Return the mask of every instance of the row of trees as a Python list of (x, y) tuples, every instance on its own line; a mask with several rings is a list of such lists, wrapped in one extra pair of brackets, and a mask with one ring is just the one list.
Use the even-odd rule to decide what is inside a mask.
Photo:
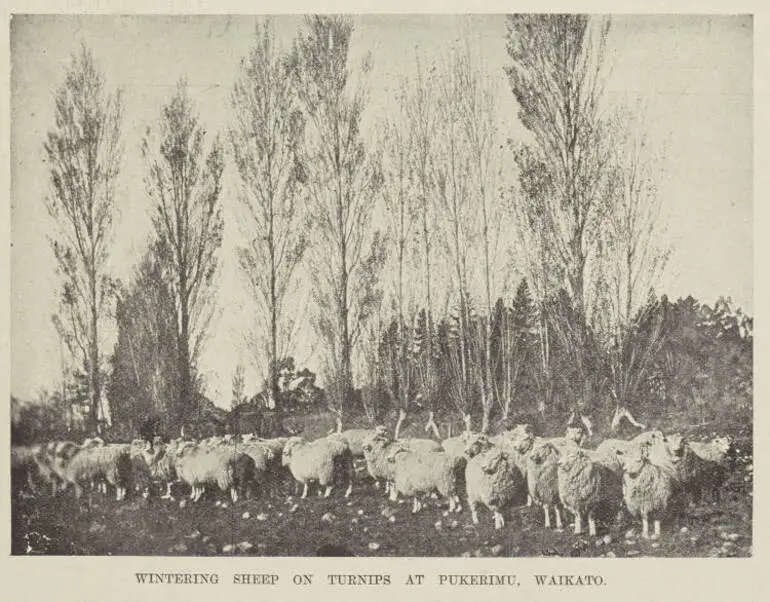
[[(239, 265), (254, 304), (250, 353), (263, 378), (267, 408), (279, 406), (281, 371), (303, 325), (291, 300), (310, 289), (327, 403), (344, 420), (357, 388), (383, 392), (405, 414), (419, 396), (435, 411), (450, 403), (469, 421), (472, 412), (480, 415), (479, 427), (487, 431), (497, 407), (507, 417), (526, 390), (541, 411), (551, 407), (584, 412), (609, 395), (619, 410), (643, 394), (670, 336), (666, 302), (650, 295), (668, 256), (659, 246), (661, 157), (650, 148), (640, 113), (609, 105), (603, 91), (603, 66), (610, 21), (578, 15), (509, 16), (506, 73), (526, 134), (508, 142), (496, 109), (495, 78), (486, 74), (468, 39), (448, 50), (442, 62), (424, 66), (416, 54), (415, 76), (402, 79), (391, 114), (373, 126), (377, 140), (366, 139), (368, 56), (357, 69), (348, 64), (353, 22), (342, 16), (309, 16), (288, 50), (279, 48), (269, 19), (259, 26), (230, 96), (231, 121), (224, 142), (208, 136), (182, 80), (142, 143), (154, 235), (129, 284), (115, 282), (107, 272), (121, 148), (122, 93), (110, 94), (86, 47), (76, 56), (56, 97), (56, 126), (46, 142), (52, 184), (48, 207), (60, 230), (51, 240), (63, 281), (55, 324), (87, 377), (91, 424), (96, 425), (105, 374), (109, 374), (110, 412), (119, 423), (146, 410), (163, 417), (167, 428), (188, 422), (200, 407), (202, 385), (197, 366), (215, 309), (214, 296), (222, 236), (222, 183), (226, 156), (233, 162), (238, 180)], [(100, 336), (113, 307), (119, 333), (109, 367), (100, 354)], [(372, 395), (359, 397), (373, 419)], [(505, 179), (514, 170), (518, 181)]]

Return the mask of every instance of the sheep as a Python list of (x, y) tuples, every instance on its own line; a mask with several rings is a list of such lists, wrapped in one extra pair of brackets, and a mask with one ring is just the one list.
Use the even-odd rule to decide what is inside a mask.
[(58, 489), (66, 486), (66, 481), (64, 472), (67, 465), (73, 456), (78, 452), (79, 448), (74, 442), (68, 441), (60, 441), (47, 444), (44, 449), (45, 478), (49, 481), (52, 487), (52, 495), (56, 495)]
[(356, 458), (364, 458), (364, 445), (371, 437), (384, 432), (384, 427), (380, 427), (373, 429), (348, 429), (335, 434), (342, 438), (347, 444), (353, 457)]
[(133, 469), (129, 445), (94, 445), (90, 443), (84, 447), (81, 447), (72, 457), (64, 469), (63, 474), (66, 485), (73, 485), (77, 499), (82, 496), (82, 489), (84, 484), (96, 481), (105, 481), (116, 487), (116, 500), (123, 500), (132, 480)]
[(551, 527), (549, 508), (553, 507), (556, 521), (556, 531), (562, 531), (563, 527), (561, 518), (558, 479), (558, 464), (559, 452), (556, 446), (551, 442), (543, 440), (535, 443), (527, 456), (527, 467), (526, 476), (529, 496), (533, 502), (542, 505), (544, 512), (544, 523), (546, 529)]
[(629, 449), (633, 446), (640, 443), (655, 441), (662, 441), (666, 439), (661, 431), (656, 430), (642, 432), (632, 439), (628, 440), (620, 439), (606, 439), (599, 444), (596, 449), (597, 455), (601, 457), (603, 463), (611, 468), (618, 475), (622, 474), (622, 467), (616, 454), (618, 450), (625, 451)]
[(292, 437), (286, 442), (282, 455), (282, 464), (288, 467), (296, 481), (303, 485), (302, 500), (308, 496), (309, 483), (317, 481), (321, 487), (325, 487), (324, 497), (328, 498), (333, 488), (335, 470), (344, 472), (348, 479), (348, 487), (344, 496), (348, 498), (352, 490), (353, 469), (352, 456), (347, 443), (338, 437), (331, 436), (308, 442), (299, 437)]
[(152, 474), (150, 466), (154, 458), (150, 444), (146, 441), (137, 439), (132, 442), (129, 449), (132, 465), (132, 481), (135, 491), (140, 492), (145, 499), (149, 496), (152, 478)]
[(471, 431), (465, 431), (459, 435), (445, 439), (440, 444), (442, 449), (448, 453), (457, 456), (465, 455), (470, 440), (475, 434)]
[[(522, 424), (511, 430), (501, 434), (497, 439), (498, 443), (506, 450), (510, 458), (516, 465), (526, 480), (529, 467), (528, 456), (535, 446), (545, 442), (550, 442), (560, 453), (566, 447), (578, 447), (584, 438), (584, 430), (579, 427), (567, 427), (565, 436), (545, 439), (535, 436), (530, 425)], [(531, 506), (533, 502), (532, 494), (528, 492), (526, 506)]]
[(174, 500), (171, 490), (172, 484), (178, 480), (176, 465), (178, 459), (177, 454), (185, 445), (177, 440), (173, 440), (166, 444), (159, 442), (155, 443), (149, 465), (152, 478), (162, 481), (166, 486), (166, 491), (160, 498)]
[(226, 445), (221, 447), (209, 448), (198, 446), (189, 446), (179, 451), (175, 467), (178, 477), (192, 488), (191, 499), (196, 502), (200, 499), (208, 485), (217, 485), (221, 491), (229, 491), (232, 500), (235, 504), (254, 478), (255, 468), (254, 460), (245, 453)]
[(45, 468), (47, 463), (43, 453), (43, 447), (39, 445), (31, 446), (12, 446), (11, 451), (11, 466), (12, 482), (14, 486), (20, 488), (25, 484), (32, 493), (36, 493), (38, 486), (38, 480), (42, 477), (41, 473)]
[(272, 449), (256, 441), (247, 441), (247, 442), (236, 444), (235, 448), (251, 457), (254, 462), (254, 476), (253, 478), (254, 484), (263, 484), (266, 480), (266, 474), (271, 466), (274, 456)]
[(601, 461), (601, 457), (594, 452), (576, 447), (566, 447), (563, 451), (554, 446), (559, 455), (557, 467), (559, 497), (563, 506), (574, 515), (574, 534), (579, 535), (583, 533), (582, 524), (583, 517), (587, 517), (590, 537), (596, 535), (595, 516), (602, 507), (608, 505), (612, 507), (619, 506), (619, 501), (622, 495), (621, 482), (618, 476), (605, 464)]
[(367, 440), (363, 446), (364, 456), (366, 463), (367, 472), (375, 481), (375, 486), (378, 487), (381, 481), (385, 481), (385, 494), (389, 495), (393, 477), (393, 463), (388, 462), (388, 454), (392, 449), (395, 442), (386, 436), (380, 435), (374, 435)]
[(396, 445), (394, 450), (388, 454), (388, 462), (393, 463), (393, 485), (390, 491), (390, 500), (396, 502), (399, 494), (413, 497), (413, 513), (418, 513), (423, 506), (418, 496), (435, 492), (449, 499), (449, 511), (454, 512), (458, 510), (457, 501), (457, 483), (459, 474), (464, 468), (466, 460), (451, 455), (443, 451), (415, 451), (400, 445)]
[(675, 477), (684, 489), (684, 493), (694, 502), (699, 502), (704, 492), (708, 490), (714, 500), (720, 500), (720, 489), (727, 475), (726, 457), (730, 449), (730, 440), (725, 438), (718, 438), (710, 443), (692, 442), (679, 434), (673, 434), (667, 438), (668, 447), (671, 453), (678, 461), (675, 467)]
[(650, 540), (649, 525), (649, 518), (654, 519), (654, 530), (653, 539), (657, 539), (661, 536), (660, 525), (661, 516), (665, 513), (674, 492), (674, 477), (670, 465), (667, 467), (650, 460), (651, 448), (656, 444), (649, 442), (635, 444), (624, 450), (616, 450), (623, 467), (623, 497), (627, 508), (630, 514), (642, 520), (642, 537)]
[(382, 427), (378, 427), (375, 432), (364, 444), (364, 457), (366, 461), (367, 471), (375, 481), (375, 485), (379, 488), (379, 482), (385, 480), (385, 494), (389, 495), (391, 490), (393, 477), (393, 463), (388, 461), (389, 454), (397, 448), (413, 451), (431, 452), (442, 451), (442, 447), (439, 443), (429, 439), (412, 438), (393, 440)]
[(473, 523), (478, 524), (477, 506), (481, 503), (493, 512), (495, 529), (500, 529), (506, 524), (501, 510), (511, 504), (518, 494), (526, 485), (522, 474), (503, 449), (490, 443), (486, 437), (479, 435), (470, 439), (465, 451), (469, 458), (466, 465), (465, 474), (467, 497)]

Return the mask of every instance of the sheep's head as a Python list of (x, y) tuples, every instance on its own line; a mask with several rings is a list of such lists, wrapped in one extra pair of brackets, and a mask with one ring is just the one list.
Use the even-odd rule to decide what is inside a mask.
[(673, 459), (676, 461), (684, 457), (687, 446), (687, 438), (679, 433), (675, 433), (666, 437), (666, 443)]
[(465, 444), (464, 454), (471, 458), (491, 448), (492, 444), (485, 435), (477, 433), (469, 433), (463, 437)]
[(241, 438), (243, 442), (247, 443), (254, 439), (254, 434), (252, 433), (246, 433), (241, 435)]
[(727, 455), (730, 451), (733, 445), (733, 440), (731, 436), (727, 435), (728, 436), (719, 436), (713, 439), (712, 444), (717, 451), (722, 455)]
[(616, 453), (624, 472), (632, 479), (637, 478), (645, 464), (649, 462), (649, 457), (651, 444), (648, 442), (629, 446), (626, 450), (617, 450)]
[(548, 442), (542, 442), (542, 443), (534, 445), (528, 456), (528, 457), (534, 464), (539, 465), (543, 464), (549, 457), (558, 457), (558, 451), (552, 443)]
[(554, 451), (556, 452), (558, 459), (558, 468), (563, 471), (570, 472), (588, 460), (588, 458), (583, 449), (576, 447), (570, 449), (563, 453), (554, 446)]
[(303, 442), (300, 437), (290, 437), (286, 442), (283, 449), (282, 456), (282, 463), (284, 466), (288, 465), (292, 454), (294, 449)]
[(568, 426), (566, 430), (565, 438), (574, 442), (581, 446), (586, 436), (586, 432), (582, 427), (578, 426)]
[(395, 444), (392, 450), (388, 453), (387, 458), (387, 462), (391, 463), (395, 463), (398, 456), (405, 453), (411, 453), (408, 447), (401, 445)]
[(487, 474), (493, 474), (499, 471), (501, 464), (507, 464), (508, 457), (502, 450), (496, 449), (488, 454), (482, 467), (482, 470)]
[(511, 432), (510, 430), (508, 437), (516, 451), (521, 454), (527, 453), (531, 448), (534, 442), (535, 438), (531, 425), (527, 424), (519, 424)]
[(659, 430), (652, 430), (643, 432), (636, 436), (633, 440), (636, 443), (650, 443), (662, 441), (665, 441), (666, 438), (663, 432)]
[(275, 457), (275, 453), (273, 449), (268, 446), (261, 446), (261, 448), (264, 454), (265, 460), (268, 462), (272, 461)]

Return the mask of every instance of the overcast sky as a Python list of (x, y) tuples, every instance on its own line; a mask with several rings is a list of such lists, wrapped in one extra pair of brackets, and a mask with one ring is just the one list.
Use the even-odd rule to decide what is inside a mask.
[[(148, 201), (142, 182), (143, 168), (139, 146), (145, 127), (153, 123), (179, 76), (187, 76), (196, 105), (210, 132), (221, 131), (228, 121), (227, 97), (236, 77), (238, 62), (251, 45), (256, 17), (187, 17), (31, 16), (12, 20), (12, 140), (11, 393), (28, 399), (42, 387), (55, 387), (60, 369), (58, 339), (49, 319), (54, 310), (55, 266), (46, 238), (51, 225), (44, 203), (47, 185), (42, 143), (53, 122), (53, 96), (80, 41), (88, 42), (111, 87), (121, 86), (125, 89), (124, 158), (120, 180), (112, 267), (116, 275), (127, 280), (149, 236)], [(650, 108), (653, 141), (668, 140), (668, 178), (661, 192), (667, 216), (667, 241), (674, 251), (659, 290), (673, 298), (690, 294), (711, 305), (718, 296), (730, 296), (749, 313), (753, 313), (752, 138), (752, 26), (750, 17), (625, 16), (614, 18), (609, 43), (614, 66), (606, 87), (611, 101), (630, 102), (639, 97)], [(516, 137), (516, 106), (502, 70), (506, 62), (504, 16), (464, 16), (356, 16), (350, 59), (356, 65), (367, 50), (372, 54), (368, 124), (390, 109), (398, 78), (413, 71), (416, 46), (427, 62), (438, 57), (466, 26), (472, 33), (490, 79), (496, 82), (502, 127)], [(228, 405), (234, 363), (248, 361), (242, 334), (250, 310), (233, 261), (232, 189), (227, 187), (223, 201), (227, 226), (222, 254), (223, 272), (218, 296), (221, 314), (200, 366), (208, 381), (208, 394), (218, 405)], [(277, 35), (286, 47), (302, 22), (300, 17), (276, 17)]]

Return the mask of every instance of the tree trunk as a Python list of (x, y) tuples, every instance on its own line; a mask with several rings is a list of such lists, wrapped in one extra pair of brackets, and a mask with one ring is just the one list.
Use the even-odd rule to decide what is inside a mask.
[(92, 280), (91, 319), (91, 334), (89, 360), (90, 364), (89, 369), (90, 408), (89, 409), (89, 427), (94, 433), (98, 431), (99, 415), (99, 406), (101, 399), (99, 360), (98, 333), (98, 312), (96, 296), (96, 283)]

